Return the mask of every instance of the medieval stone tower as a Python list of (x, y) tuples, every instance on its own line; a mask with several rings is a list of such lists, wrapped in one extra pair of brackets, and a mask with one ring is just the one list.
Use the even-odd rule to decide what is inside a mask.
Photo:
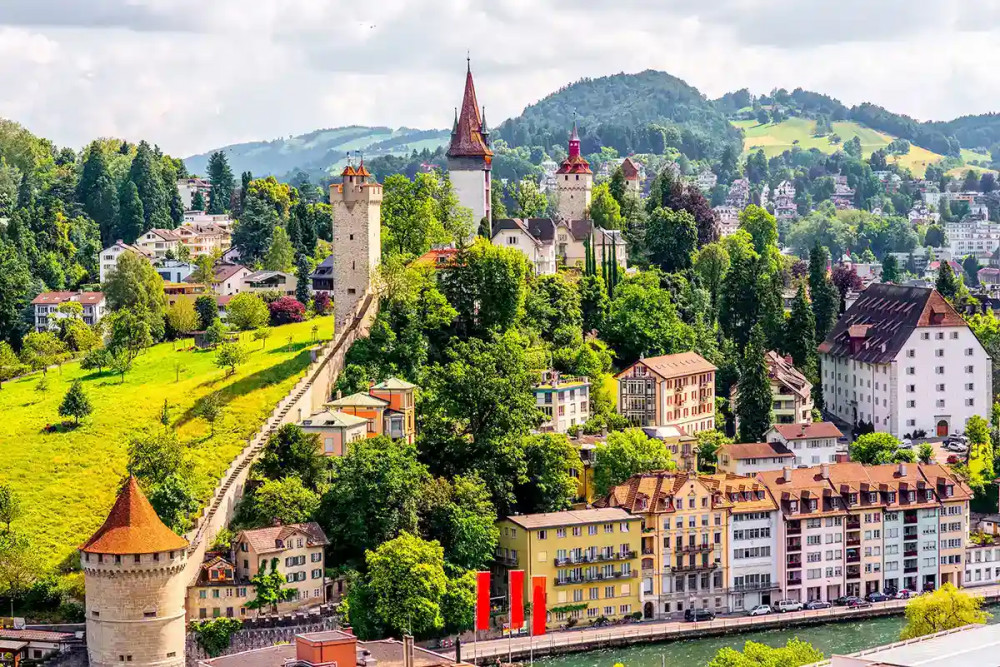
[(86, 589), (86, 633), (90, 667), (108, 667), (129, 664), (138, 667), (183, 667), (185, 663), (185, 605), (186, 583), (184, 572), (188, 542), (165, 526), (139, 488), (134, 477), (130, 477), (101, 528), (80, 549)]
[(589, 216), (593, 183), (593, 174), (588, 161), (581, 156), (580, 142), (575, 121), (568, 145), (568, 156), (562, 163), (556, 174), (558, 202), (557, 215), (561, 220), (566, 221), (585, 219)]
[(367, 292), (375, 271), (381, 260), (381, 235), (380, 220), (382, 196), (382, 186), (372, 179), (362, 160), (357, 169), (349, 164), (342, 173), (342, 184), (331, 184), (330, 195), (333, 230), (333, 272), (335, 315), (335, 331), (339, 332), (344, 328), (354, 314), (355, 309)]
[(468, 65), (462, 107), (456, 114), (449, 148), (447, 152), (449, 177), (460, 206), (471, 209), (473, 216), (473, 230), (478, 229), (483, 218), (488, 221), (488, 227), (492, 225), (491, 204), (491, 170), (493, 153), (489, 147), (489, 135), (484, 116), (478, 105), (471, 69)]

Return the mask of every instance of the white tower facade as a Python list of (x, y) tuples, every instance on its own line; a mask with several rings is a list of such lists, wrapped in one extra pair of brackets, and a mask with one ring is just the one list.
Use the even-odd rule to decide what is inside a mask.
[(362, 161), (357, 169), (349, 165), (342, 173), (343, 183), (331, 185), (330, 198), (332, 213), (333, 278), (335, 317), (335, 331), (341, 331), (353, 316), (357, 305), (367, 294), (376, 269), (381, 261), (381, 236), (380, 221), (382, 196), (382, 186), (374, 181)]
[(579, 136), (575, 122), (568, 145), (568, 156), (562, 163), (556, 174), (556, 180), (558, 201), (557, 208), (557, 216), (563, 221), (588, 219), (591, 202), (593, 182), (593, 174), (588, 161), (581, 156)]
[(489, 146), (489, 135), (483, 115), (477, 101), (472, 74), (468, 68), (462, 106), (456, 116), (449, 148), (447, 154), (449, 175), (455, 193), (460, 205), (471, 210), (473, 217), (473, 229), (477, 229), (484, 217), (492, 225), (491, 204), (491, 167), (493, 154)]

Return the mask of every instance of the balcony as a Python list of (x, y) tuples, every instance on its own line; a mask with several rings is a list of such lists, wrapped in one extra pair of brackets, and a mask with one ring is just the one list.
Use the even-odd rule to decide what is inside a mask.
[(847, 547), (855, 547), (860, 546), (860, 542), (861, 542), (860, 538), (848, 538), (846, 542)]
[(793, 577), (789, 576), (786, 580), (786, 585), (791, 586), (797, 586), (802, 584), (802, 580), (801, 576)]
[(510, 556), (500, 555), (496, 555), (494, 559), (497, 564), (507, 566), (518, 566), (518, 557), (516, 554)]
[(918, 555), (918, 551), (915, 547), (914, 549), (908, 549), (904, 550), (904, 557), (910, 558), (915, 557)]
[(846, 578), (850, 580), (854, 579), (858, 579), (861, 577), (861, 573), (860, 566), (848, 566), (845, 571)]
[(638, 577), (638, 571), (625, 572), (620, 570), (610, 574), (598, 573), (594, 575), (585, 574), (577, 577), (569, 577), (562, 579), (556, 579), (555, 583), (557, 586), (578, 584)]
[(601, 553), (591, 556), (584, 554), (579, 558), (569, 557), (562, 558), (556, 557), (553, 562), (557, 566), (563, 566), (584, 564), (620, 560), (628, 560), (636, 558), (638, 554), (634, 551), (616, 552), (609, 554)]
[(643, 548), (642, 553), (644, 555), (653, 555), (655, 551), (651, 548)]
[(708, 564), (699, 563), (692, 565), (688, 563), (682, 565), (675, 563), (674, 567), (672, 568), (673, 572), (683, 572), (706, 571), (716, 570), (719, 566), (717, 562), (707, 563)]
[(786, 552), (796, 552), (801, 551), (801, 540), (798, 538), (788, 538), (786, 546)]
[(732, 592), (739, 592), (739, 593), (775, 590), (779, 589), (780, 587), (777, 582), (765, 582), (755, 583), (735, 585), (728, 589)]
[(916, 524), (918, 520), (917, 514), (915, 513), (904, 513), (904, 524)]
[(861, 525), (860, 518), (856, 517), (848, 517), (846, 525), (846, 530), (859, 530)]
[(786, 567), (794, 569), (795, 568), (802, 568), (802, 562), (800, 557), (789, 557), (786, 563)]
[(800, 535), (802, 530), (801, 522), (789, 522), (786, 531), (788, 535)]
[(699, 545), (691, 545), (679, 546), (674, 550), (679, 553), (693, 553), (710, 551), (714, 548), (714, 544), (701, 544)]
[(860, 554), (855, 554), (851, 555), (849, 554), (846, 558), (846, 562), (849, 563), (859, 563), (860, 561)]
[(918, 569), (917, 566), (909, 566), (911, 567), (906, 567), (904, 568), (904, 572), (908, 574), (915, 573), (919, 570)]

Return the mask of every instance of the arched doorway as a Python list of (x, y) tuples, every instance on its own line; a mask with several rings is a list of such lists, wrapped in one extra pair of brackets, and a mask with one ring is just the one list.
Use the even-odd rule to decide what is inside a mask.
[(936, 435), (939, 437), (944, 437), (948, 435), (948, 428), (949, 426), (947, 420), (942, 419), (937, 423), (936, 430)]
[(653, 602), (645, 602), (643, 614), (645, 619), (652, 619), (654, 611)]

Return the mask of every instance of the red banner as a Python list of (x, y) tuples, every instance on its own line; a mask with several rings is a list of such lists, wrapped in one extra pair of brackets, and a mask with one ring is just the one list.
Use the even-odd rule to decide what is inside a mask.
[(475, 630), (489, 630), (490, 606), (490, 572), (477, 572), (477, 590), (476, 619)]
[(546, 576), (532, 576), (532, 635), (541, 635), (545, 634), (547, 617), (546, 596)]
[(524, 624), (524, 570), (511, 570), (509, 573), (509, 589), (510, 621), (511, 630), (519, 630)]

